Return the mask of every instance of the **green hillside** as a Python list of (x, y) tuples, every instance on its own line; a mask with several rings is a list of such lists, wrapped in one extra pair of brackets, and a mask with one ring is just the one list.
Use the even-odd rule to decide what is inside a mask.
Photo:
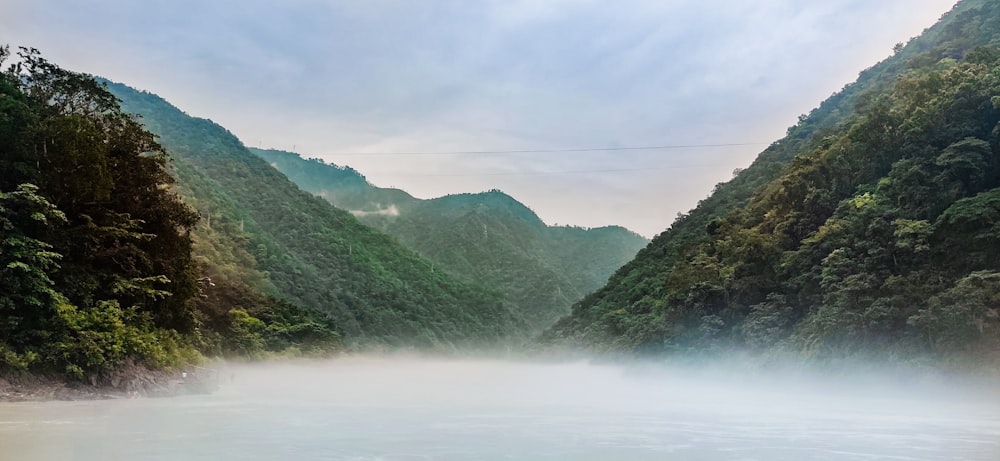
[[(508, 337), (518, 329), (519, 321), (498, 296), (471, 284), (459, 282), (440, 271), (433, 270), (432, 264), (378, 231), (364, 225), (348, 213), (315, 196), (303, 192), (279, 172), (253, 154), (231, 133), (209, 120), (191, 117), (153, 94), (133, 90), (121, 84), (109, 83), (109, 90), (122, 100), (123, 110), (140, 115), (142, 122), (171, 154), (180, 190), (203, 218), (196, 232), (198, 248), (217, 274), (230, 273), (232, 278), (257, 280), (248, 285), (330, 317), (349, 344), (450, 348), (458, 345), (491, 344)], [(255, 270), (251, 277), (239, 273), (249, 267)]]
[(250, 152), (264, 159), (302, 189), (324, 198), (345, 210), (367, 212), (376, 212), (387, 209), (391, 205), (404, 208), (421, 201), (398, 189), (373, 187), (361, 173), (351, 168), (327, 164), (318, 159), (304, 159), (295, 153), (277, 150), (250, 148)]
[(305, 160), (293, 153), (274, 150), (250, 149), (305, 190), (327, 199), (338, 207), (352, 211), (364, 222), (380, 229), (434, 263), (436, 267), (458, 278), (497, 289), (537, 333), (568, 312), (572, 303), (603, 285), (614, 271), (633, 257), (649, 241), (621, 227), (589, 229), (546, 226), (532, 210), (508, 195), (498, 191), (470, 194), (456, 194), (428, 200), (417, 199), (400, 190), (378, 188), (353, 169), (326, 164), (316, 159)]
[[(20, 49), (17, 61), (0, 71), (0, 233), (0, 376), (14, 379), (42, 375), (136, 391), (148, 377), (143, 370), (183, 367), (201, 362), (203, 355), (254, 358), (274, 352), (328, 353), (341, 347), (339, 336), (328, 319), (249, 288), (248, 283), (263, 285), (259, 276), (237, 280), (218, 276), (219, 284), (204, 276), (212, 264), (194, 257), (205, 244), (191, 237), (199, 222), (197, 213), (174, 192), (168, 154), (138, 122), (119, 108), (118, 100), (90, 76), (69, 72), (41, 58), (36, 50)], [(0, 47), (0, 66), (11, 56), (8, 47)], [(240, 260), (242, 255), (230, 253), (231, 260)], [(253, 276), (252, 266), (243, 272)]]
[(734, 348), (765, 353), (783, 351), (817, 359), (865, 355), (981, 361), (997, 354), (1000, 343), (1000, 265), (998, 135), (1000, 116), (1000, 5), (986, 0), (965, 0), (921, 36), (898, 48), (892, 57), (861, 73), (858, 80), (827, 100), (763, 152), (754, 163), (659, 235), (601, 289), (575, 305), (572, 314), (559, 322), (543, 337), (547, 342), (601, 350), (653, 353), (726, 351)]
[(0, 188), (0, 376), (13, 379), (41, 374), (135, 390), (149, 379), (143, 370), (185, 367), (200, 362), (206, 355), (256, 359), (269, 354), (324, 354), (347, 347), (408, 347), (437, 350), (494, 346), (522, 336), (527, 327), (496, 292), (452, 278), (392, 239), (323, 200), (303, 191), (244, 147), (233, 135), (211, 121), (190, 117), (157, 96), (59, 68), (30, 49), (21, 49), (14, 64), (8, 64), (9, 48), (1, 47), (0, 58)]

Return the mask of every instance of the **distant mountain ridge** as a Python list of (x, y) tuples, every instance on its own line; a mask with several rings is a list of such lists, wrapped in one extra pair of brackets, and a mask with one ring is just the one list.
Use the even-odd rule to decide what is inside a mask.
[(196, 233), (196, 257), (202, 258), (216, 274), (247, 280), (250, 289), (265, 291), (304, 307), (329, 315), (349, 345), (411, 347), (442, 349), (495, 344), (524, 334), (524, 323), (493, 290), (455, 279), (388, 236), (358, 221), (355, 217), (302, 190), (246, 148), (231, 132), (209, 120), (191, 117), (155, 95), (109, 81), (109, 90), (122, 101), (123, 110), (140, 115), (143, 123), (171, 153), (180, 191), (204, 218)]
[(383, 231), (436, 264), (441, 269), (457, 277), (498, 289), (537, 332), (568, 312), (571, 304), (604, 284), (610, 275), (648, 243), (646, 239), (620, 226), (587, 229), (546, 225), (531, 209), (503, 192), (496, 190), (480, 193), (454, 194), (428, 200), (416, 199), (402, 190), (381, 188), (372, 185), (357, 171), (347, 167), (326, 164), (318, 159), (303, 159), (298, 154), (277, 150), (250, 149), (305, 190), (324, 198), (339, 207), (350, 211), (362, 221)]

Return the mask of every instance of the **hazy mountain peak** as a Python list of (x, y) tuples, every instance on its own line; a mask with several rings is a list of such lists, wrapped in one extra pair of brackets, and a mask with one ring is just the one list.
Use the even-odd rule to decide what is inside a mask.
[(609, 227), (596, 230), (547, 226), (529, 207), (499, 189), (473, 193), (460, 193), (424, 200), (416, 199), (402, 191), (382, 188), (358, 180), (329, 165), (305, 160), (294, 154), (260, 150), (251, 150), (287, 175), (301, 187), (347, 210), (366, 223), (386, 232), (456, 277), (498, 288), (535, 329), (543, 328), (568, 311), (571, 304), (605, 282), (612, 273), (649, 241), (621, 227)]

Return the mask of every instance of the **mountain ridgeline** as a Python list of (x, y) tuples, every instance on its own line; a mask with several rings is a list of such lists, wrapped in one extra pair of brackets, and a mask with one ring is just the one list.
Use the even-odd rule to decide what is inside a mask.
[[(391, 238), (322, 199), (305, 192), (243, 146), (235, 136), (211, 121), (190, 117), (155, 95), (60, 68), (42, 58), (36, 50), (21, 48), (17, 61), (0, 71), (0, 261), (0, 377), (40, 373), (89, 382), (138, 384), (140, 370), (189, 366), (207, 356), (257, 358), (269, 354), (325, 354), (341, 348), (400, 347), (439, 351), (488, 347), (524, 340), (529, 325), (497, 291), (452, 277)], [(9, 48), (0, 48), (0, 66), (8, 62)]]
[(575, 305), (572, 313), (543, 335), (546, 342), (603, 351), (650, 353), (708, 353), (742, 349), (769, 355), (790, 353), (815, 360), (855, 357), (980, 363), (1000, 356), (1000, 112), (1000, 3), (983, 0), (965, 0), (919, 37), (896, 47), (894, 56), (861, 73), (859, 79), (821, 104), (734, 179), (717, 187), (713, 194), (656, 238), (602, 288)]
[(567, 313), (573, 303), (605, 284), (612, 273), (633, 257), (649, 241), (622, 227), (612, 226), (592, 229), (545, 225), (532, 210), (504, 193), (495, 190), (477, 194), (456, 194), (428, 200), (417, 199), (401, 190), (374, 187), (359, 173), (351, 168), (325, 164), (316, 158), (307, 160), (294, 153), (275, 150), (250, 149), (301, 187), (356, 215), (361, 221), (383, 231), (434, 263), (436, 267), (456, 277), (498, 290), (535, 332), (539, 332)]
[(935, 25), (822, 103), (729, 182), (718, 184), (712, 194), (650, 242), (618, 226), (595, 229), (547, 226), (528, 208), (500, 191), (419, 200), (400, 190), (374, 187), (359, 172), (280, 151), (248, 149), (221, 125), (186, 114), (155, 95), (59, 68), (31, 49), (21, 49), (14, 63), (6, 46), (0, 52), (0, 134), (0, 377), (46, 374), (89, 383), (137, 382), (126, 370), (179, 368), (212, 356), (257, 358), (273, 354), (324, 354), (344, 348), (413, 348), (442, 351), (513, 345), (540, 331), (542, 345), (625, 354), (720, 354), (741, 349), (765, 358), (793, 356), (821, 362), (855, 357), (953, 365), (1000, 365), (1000, 4), (992, 0), (962, 0)]
[(171, 154), (181, 193), (203, 218), (194, 235), (213, 274), (235, 274), (235, 279), (248, 279), (238, 272), (253, 267), (257, 283), (250, 286), (330, 317), (347, 341), (360, 346), (383, 346), (445, 349), (498, 343), (523, 329), (523, 322), (496, 293), (458, 280), (433, 268), (433, 264), (324, 200), (304, 192), (266, 162), (254, 155), (231, 133), (209, 120), (191, 117), (153, 94), (137, 91), (117, 83), (108, 83), (109, 90), (120, 99), (123, 110), (140, 115), (143, 123)]
[[(203, 264), (195, 258), (193, 233), (199, 221), (197, 213), (175, 192), (167, 152), (141, 124), (120, 108), (119, 101), (92, 77), (64, 70), (40, 57), (36, 50), (20, 49), (17, 61), (0, 71), (0, 235), (0, 377), (19, 377), (38, 374), (139, 390), (149, 369), (175, 368), (198, 363), (204, 355), (252, 358), (293, 348), (299, 353), (329, 352), (340, 348), (340, 338), (330, 320), (258, 291), (229, 286), (231, 303), (219, 303), (215, 291), (224, 289), (205, 276)], [(11, 56), (8, 47), (0, 47), (0, 65)]]
[[(189, 116), (155, 95), (60, 68), (24, 48), (0, 76), (0, 257), (0, 377), (39, 373), (94, 383), (137, 383), (142, 370), (189, 366), (207, 356), (257, 358), (271, 354), (326, 354), (337, 349), (406, 348), (441, 351), (489, 348), (521, 342), (566, 312), (571, 302), (599, 285), (647, 241), (619, 227), (590, 230), (546, 227), (528, 208), (499, 192), (457, 195), (433, 201), (419, 201), (402, 192), (372, 188), (359, 174), (342, 168), (322, 171), (347, 174), (341, 189), (362, 206), (391, 201), (432, 220), (400, 221), (411, 227), (429, 226), (441, 234), (412, 232), (406, 241), (435, 259), (427, 259), (349, 213), (301, 189), (214, 122)], [(377, 208), (355, 213), (367, 220), (394, 214)], [(479, 239), (472, 245), (447, 245), (472, 237)], [(1, 48), (0, 65), (8, 59), (8, 48)]]

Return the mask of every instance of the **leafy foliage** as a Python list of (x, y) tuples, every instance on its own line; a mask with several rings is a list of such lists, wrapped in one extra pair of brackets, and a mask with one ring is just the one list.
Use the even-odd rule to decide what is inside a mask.
[[(254, 356), (263, 351), (285, 349), (305, 340), (313, 351), (339, 347), (339, 339), (329, 321), (251, 290), (237, 300), (253, 300), (253, 313), (264, 319), (228, 315), (234, 304), (209, 304), (203, 290), (210, 279), (200, 277), (206, 264), (193, 260), (191, 232), (199, 218), (173, 190), (166, 152), (134, 118), (120, 109), (118, 99), (91, 77), (67, 71), (41, 58), (36, 50), (21, 49), (17, 61), (0, 72), (0, 188), (0, 372), (11, 371), (53, 373), (97, 383), (127, 363), (139, 362), (153, 368), (177, 367), (201, 360), (200, 352)], [(260, 339), (250, 349), (241, 342), (242, 326), (256, 322), (264, 326), (253, 331)], [(0, 66), (11, 57), (7, 47), (0, 48)], [(233, 277), (229, 283), (245, 283)]]
[[(173, 331), (189, 332), (195, 327), (188, 299), (196, 292), (195, 275), (189, 263), (190, 241), (187, 231), (197, 218), (167, 187), (173, 180), (165, 169), (166, 155), (150, 134), (118, 108), (117, 100), (90, 77), (66, 71), (42, 59), (35, 50), (21, 49), (19, 60), (0, 73), (0, 170), (6, 172), (0, 180), (0, 259), (3, 263), (0, 340), (4, 345), (7, 366), (65, 371), (78, 378), (99, 376), (133, 355), (160, 366), (180, 364), (182, 352), (169, 357), (158, 344)], [(10, 56), (7, 48), (0, 50), (0, 65)]]
[(1000, 48), (984, 46), (1000, 42), (1000, 8), (988, 1), (965, 0), (932, 28), (825, 102), (769, 148), (751, 165), (659, 236), (601, 290), (574, 306), (572, 313), (544, 335), (547, 341), (592, 344), (595, 348), (656, 352), (743, 348), (765, 352), (790, 349), (815, 360), (864, 354), (888, 357), (927, 355), (949, 360), (982, 353), (996, 357), (997, 324), (995, 300), (988, 294), (999, 262), (996, 229), (1000, 188), (1000, 104)]

